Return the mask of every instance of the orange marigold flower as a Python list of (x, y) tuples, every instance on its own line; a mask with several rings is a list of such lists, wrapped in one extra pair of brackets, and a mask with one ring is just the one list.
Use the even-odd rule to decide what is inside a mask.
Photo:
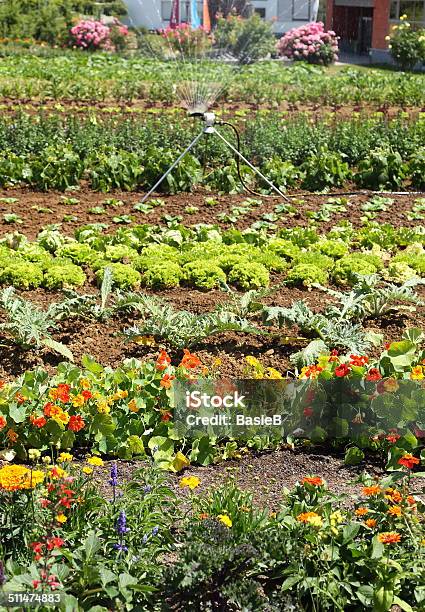
[(323, 367), (316, 365), (312, 365), (310, 366), (306, 366), (302, 368), (299, 378), (305, 378), (316, 379), (323, 370)]
[(36, 417), (33, 415), (31, 415), (30, 418), (32, 425), (40, 429), (46, 425), (47, 421), (45, 417), (43, 416)]
[(321, 486), (325, 484), (322, 478), (318, 477), (304, 477), (302, 480), (302, 484), (308, 484), (314, 486)]
[(378, 535), (378, 539), (381, 543), (386, 544), (390, 544), (397, 543), (401, 541), (401, 536), (399, 533), (395, 532), (383, 532), (379, 534)]
[(362, 491), (363, 495), (368, 496), (380, 495), (378, 494), (382, 493), (382, 491), (381, 487), (377, 485), (371, 485), (373, 486), (369, 486), (363, 487)]
[(398, 460), (398, 464), (406, 467), (409, 469), (411, 469), (416, 465), (420, 463), (420, 460), (409, 453), (406, 453), (405, 455)]
[(64, 383), (60, 383), (57, 388), (50, 389), (49, 393), (49, 397), (54, 400), (59, 400), (64, 403), (68, 403), (70, 400), (70, 385)]
[(198, 367), (202, 364), (201, 363), (200, 359), (195, 355), (190, 353), (189, 349), (184, 349), (184, 355), (181, 361), (180, 366), (181, 366), (188, 369), (193, 369)]
[(362, 516), (366, 515), (369, 511), (369, 509), (365, 507), (360, 507), (356, 509), (354, 513), (355, 513), (356, 516)]
[(401, 493), (397, 490), (393, 488), (390, 487), (385, 490), (385, 498), (392, 502), (393, 503), (397, 504), (401, 502), (403, 498)]
[(171, 362), (170, 358), (165, 350), (161, 350), (156, 361), (156, 369), (160, 371), (164, 370), (169, 366)]
[(400, 517), (402, 514), (402, 510), (400, 506), (396, 505), (389, 507), (388, 514), (390, 514), (391, 516)]
[(6, 419), (1, 414), (0, 416), (0, 430), (2, 430), (5, 426), (6, 428), (7, 423)]
[(372, 518), (365, 520), (364, 523), (367, 527), (372, 528), (376, 527), (377, 523), (377, 520)]

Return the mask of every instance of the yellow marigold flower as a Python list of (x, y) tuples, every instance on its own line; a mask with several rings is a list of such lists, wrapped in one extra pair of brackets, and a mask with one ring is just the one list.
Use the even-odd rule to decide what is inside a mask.
[(218, 520), (222, 522), (225, 526), (229, 528), (232, 527), (232, 521), (228, 515), (226, 514), (221, 514), (217, 516)]
[(85, 402), (85, 399), (83, 395), (81, 394), (77, 394), (79, 395), (74, 396), (72, 400), (72, 405), (77, 408), (83, 406)]
[(192, 490), (199, 486), (200, 482), (201, 482), (199, 478), (195, 476), (187, 476), (189, 477), (184, 477), (180, 479), (179, 486), (182, 488), (188, 487)]
[(136, 413), (141, 409), (137, 406), (137, 403), (135, 399), (134, 398), (128, 403), (128, 407), (131, 412)]
[(104, 464), (103, 460), (100, 457), (94, 456), (87, 459), (87, 463), (94, 466), (103, 466)]
[(49, 477), (54, 480), (59, 479), (65, 478), (67, 476), (67, 472), (65, 470), (58, 466), (53, 466), (49, 468)]
[(56, 519), (59, 523), (63, 524), (64, 523), (68, 520), (66, 516), (62, 513), (58, 513), (60, 514), (56, 515)]
[(105, 399), (99, 399), (97, 403), (97, 409), (99, 413), (104, 414), (108, 414), (110, 411), (111, 410), (107, 400)]
[(83, 390), (89, 390), (91, 387), (91, 382), (90, 380), (86, 378), (82, 378), (80, 381), (80, 385)]
[(82, 472), (87, 475), (89, 475), (93, 473), (93, 469), (89, 467), (86, 466), (82, 468)]
[(267, 371), (267, 373), (266, 378), (273, 379), (283, 379), (283, 377), (280, 373), (279, 371), (274, 368), (270, 367), (268, 367), (266, 371)]
[(424, 378), (423, 367), (419, 365), (420, 366), (417, 366), (413, 367), (410, 375), (410, 379), (413, 380), (421, 380)]
[(9, 465), (0, 469), (0, 489), (11, 491), (26, 489), (32, 489), (43, 482), (45, 476), (44, 472), (37, 470), (31, 470), (23, 466), (13, 465)]
[(65, 462), (71, 462), (73, 459), (73, 455), (69, 453), (63, 452), (58, 456), (58, 461), (62, 463)]
[(308, 523), (315, 527), (321, 527), (323, 523), (322, 518), (322, 517), (315, 512), (305, 512), (307, 513), (302, 513), (296, 517), (299, 522)]

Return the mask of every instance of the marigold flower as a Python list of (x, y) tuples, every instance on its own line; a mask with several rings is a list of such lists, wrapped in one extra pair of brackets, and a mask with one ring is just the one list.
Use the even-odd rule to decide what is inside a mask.
[(60, 383), (57, 388), (53, 388), (49, 390), (49, 397), (54, 400), (58, 400), (64, 403), (68, 403), (70, 400), (70, 385), (62, 383)]
[(365, 507), (360, 507), (356, 509), (354, 513), (357, 516), (363, 516), (369, 513), (369, 509)]
[(161, 350), (156, 361), (156, 369), (160, 371), (164, 370), (169, 366), (171, 362), (170, 358), (165, 350)]
[(35, 417), (35, 415), (31, 415), (30, 418), (32, 425), (40, 429), (46, 425), (47, 421), (45, 417), (43, 416)]
[(382, 491), (381, 487), (377, 485), (371, 485), (373, 486), (369, 486), (363, 487), (362, 491), (363, 495), (368, 496), (373, 496), (378, 495), (383, 492)]
[(0, 489), (11, 491), (26, 489), (32, 489), (43, 482), (45, 476), (44, 472), (37, 470), (31, 470), (23, 466), (17, 465), (8, 465), (0, 469)]
[(397, 543), (401, 541), (401, 536), (399, 533), (395, 532), (383, 532), (379, 534), (378, 535), (378, 539), (381, 543), (386, 544), (390, 544)]
[(43, 412), (46, 417), (50, 417), (52, 409), (55, 407), (53, 403), (52, 402), (48, 402), (44, 405)]
[(325, 484), (322, 478), (318, 477), (304, 477), (302, 480), (302, 484), (308, 484), (312, 486), (321, 486)]
[(228, 515), (226, 514), (219, 514), (221, 515), (217, 515), (217, 519), (223, 523), (226, 527), (231, 528), (232, 526), (232, 521)]
[(66, 522), (68, 520), (65, 514), (61, 513), (60, 513), (56, 515), (56, 521), (62, 524)]
[(355, 366), (361, 367), (367, 364), (368, 364), (369, 360), (367, 356), (364, 356), (350, 355), (350, 365)]
[(397, 490), (391, 487), (390, 487), (385, 490), (385, 498), (392, 502), (393, 503), (399, 503), (401, 502), (403, 498), (401, 493)]
[(28, 399), (24, 396), (19, 392), (18, 391), (15, 395), (15, 398), (18, 404), (22, 404)]
[(103, 414), (109, 414), (111, 409), (107, 400), (105, 399), (99, 399), (97, 402), (97, 409), (98, 413)]
[(419, 464), (420, 460), (409, 453), (406, 453), (404, 456), (399, 459), (397, 463), (409, 469), (413, 469), (414, 466)]
[(203, 513), (199, 514), (199, 519), (202, 520), (206, 520), (209, 516), (209, 514), (207, 513)]
[(69, 453), (63, 452), (59, 454), (58, 459), (59, 462), (71, 462), (73, 459), (73, 455)]
[(6, 419), (1, 414), (0, 417), (0, 430), (1, 430), (6, 427), (7, 423)]
[(103, 460), (100, 457), (94, 456), (87, 459), (87, 463), (94, 466), (103, 466), (104, 464)]
[(372, 528), (376, 527), (377, 523), (377, 520), (372, 518), (365, 520), (364, 523), (367, 527)]
[(93, 473), (93, 469), (86, 466), (82, 468), (82, 472), (87, 475), (91, 475)]
[(83, 395), (84, 394), (78, 394), (74, 396), (73, 395), (72, 402), (73, 407), (78, 408), (82, 407), (85, 403), (85, 399)]
[(307, 366), (303, 367), (299, 376), (300, 379), (307, 378), (312, 379), (312, 380), (316, 379), (323, 370), (323, 367), (322, 367), (318, 365), (310, 365), (312, 366)]
[(321, 527), (323, 522), (322, 517), (315, 512), (312, 511), (310, 512), (301, 513), (301, 514), (297, 516), (297, 520), (300, 522), (304, 523), (308, 523), (316, 527)]
[(74, 432), (77, 432), (85, 428), (85, 423), (81, 416), (79, 415), (73, 415), (72, 417), (71, 415), (68, 425), (68, 429)]
[(381, 380), (382, 377), (378, 369), (376, 368), (370, 368), (368, 372), (365, 377), (365, 380), (370, 381), (377, 381)]
[(392, 506), (391, 506), (388, 511), (388, 514), (395, 517), (400, 517), (402, 514), (402, 510), (400, 506), (396, 505)]
[(83, 390), (81, 394), (84, 398), (86, 401), (92, 398), (92, 394), (91, 391), (87, 390)]
[(201, 363), (200, 359), (195, 355), (190, 353), (189, 349), (184, 349), (184, 355), (181, 361), (180, 366), (188, 369), (193, 369), (198, 367), (202, 364)]
[(182, 477), (179, 483), (180, 488), (184, 488), (188, 487), (192, 490), (199, 486), (200, 482), (201, 482), (199, 478), (195, 476), (189, 476), (185, 477)]
[(91, 388), (91, 382), (90, 380), (86, 378), (82, 378), (80, 381), (80, 385), (82, 389), (86, 390)]
[(408, 504), (413, 506), (416, 505), (416, 501), (414, 497), (412, 495), (408, 495), (406, 499), (407, 499)]

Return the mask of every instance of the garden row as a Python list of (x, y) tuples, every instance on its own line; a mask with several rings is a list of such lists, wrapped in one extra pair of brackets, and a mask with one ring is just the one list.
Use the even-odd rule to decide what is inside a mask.
[(380, 274), (388, 280), (400, 283), (425, 275), (424, 235), (420, 227), (415, 229), (401, 228), (391, 231), (389, 226), (379, 227), (372, 224), (356, 231), (348, 225), (335, 226), (327, 235), (322, 235), (314, 228), (291, 228), (278, 230), (275, 235), (267, 236), (261, 229), (241, 231), (233, 229), (222, 232), (212, 226), (201, 226), (194, 230), (177, 224), (171, 227), (140, 225), (106, 234), (101, 223), (77, 228), (74, 239), (66, 236), (53, 226), (48, 227), (40, 232), (36, 242), (29, 242), (23, 234), (10, 234), (1, 240), (0, 253), (0, 281), (18, 288), (27, 289), (42, 286), (48, 289), (57, 289), (83, 286), (87, 279), (86, 273), (95, 273), (100, 285), (107, 267), (112, 273), (113, 286), (125, 290), (136, 289), (142, 286), (158, 289), (177, 287), (181, 284), (204, 290), (223, 287), (228, 283), (244, 290), (270, 286), (270, 273), (279, 274), (287, 285), (309, 286), (316, 284), (326, 285), (330, 282), (343, 286), (355, 284), (358, 274)]
[(162, 61), (137, 57), (128, 59), (118, 56), (103, 54), (90, 55), (61, 49), (59, 55), (53, 50), (11, 52), (4, 48), (0, 51), (3, 56), (0, 77), (0, 96), (7, 98), (99, 101), (112, 100), (128, 102), (144, 99), (153, 104), (160, 102), (179, 104), (182, 98), (177, 86), (183, 82), (196, 80), (200, 83), (218, 83), (226, 85), (218, 102), (236, 102), (272, 105), (279, 105), (285, 101), (296, 103), (347, 104), (379, 104), (422, 107), (424, 103), (423, 76), (375, 69), (364, 70), (352, 67), (328, 71), (316, 66), (299, 65), (285, 66), (280, 62), (263, 62), (247, 66), (237, 67), (221, 62), (200, 61), (196, 62)]
[(99, 457), (88, 457), (83, 465), (74, 465), (70, 453), (61, 453), (57, 465), (42, 465), (34, 449), (32, 469), (17, 465), (7, 465), (0, 469), (0, 510), (5, 522), (0, 527), (0, 583), (5, 597), (12, 593), (13, 601), (26, 605), (26, 591), (36, 592), (33, 603), (55, 605), (59, 593), (63, 598), (59, 610), (95, 610), (102, 612), (123, 606), (159, 612), (169, 610), (243, 609), (250, 610), (344, 610), (356, 612), (372, 607), (377, 612), (385, 612), (394, 604), (404, 610), (420, 610), (424, 602), (424, 511), (413, 469), (420, 460), (406, 451), (400, 457), (399, 472), (377, 481), (366, 476), (357, 484), (354, 502), (332, 492), (322, 478), (311, 475), (300, 477), (294, 488), (279, 495), (272, 511), (256, 507), (250, 494), (239, 489), (231, 480), (205, 492), (197, 493), (204, 483), (196, 476), (185, 476), (179, 480), (180, 501), (184, 500), (185, 510), (181, 511), (174, 492), (161, 474), (148, 465), (136, 471), (129, 481), (122, 474), (122, 463), (109, 465), (109, 482), (100, 494), (96, 486), (96, 478), (107, 469)]
[[(3, 119), (0, 125), (0, 141), (3, 150), (0, 156), (0, 184), (28, 184), (40, 189), (66, 189), (87, 179), (93, 189), (105, 192), (115, 189), (133, 190), (150, 187), (173, 162), (180, 148), (190, 141), (197, 129), (191, 123), (186, 129), (178, 123), (159, 124), (157, 120), (139, 125), (133, 118), (125, 121), (105, 120), (90, 116), (87, 120), (49, 116), (30, 117), (26, 115)], [(243, 132), (244, 154), (257, 163), (266, 176), (282, 189), (298, 187), (314, 191), (355, 181), (359, 187), (378, 189), (395, 189), (404, 185), (419, 190), (424, 189), (425, 164), (424, 141), (424, 121), (420, 118), (411, 122), (400, 117), (387, 122), (384, 118), (347, 120), (336, 124), (331, 121), (311, 122), (300, 119), (285, 121), (279, 115), (269, 116), (256, 121)], [(162, 186), (168, 192), (188, 191), (200, 183), (218, 191), (233, 193), (241, 188), (236, 164), (225, 147), (213, 141), (187, 155)], [(246, 182), (254, 186), (256, 178), (244, 164), (241, 169)], [(268, 185), (259, 183), (258, 187), (266, 192)]]

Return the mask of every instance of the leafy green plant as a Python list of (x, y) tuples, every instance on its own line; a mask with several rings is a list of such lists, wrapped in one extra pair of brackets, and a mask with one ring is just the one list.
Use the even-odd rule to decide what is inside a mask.
[(378, 148), (371, 151), (368, 156), (359, 163), (358, 172), (354, 175), (354, 179), (362, 186), (374, 189), (393, 189), (401, 186), (407, 174), (405, 165), (399, 152), (391, 149)]
[(152, 336), (165, 341), (174, 347), (180, 349), (197, 345), (203, 340), (214, 334), (230, 331), (259, 334), (260, 330), (245, 319), (220, 309), (207, 313), (199, 315), (183, 310), (175, 310), (172, 306), (156, 297), (138, 294), (134, 301), (135, 307), (140, 314), (142, 320), (135, 326), (124, 330), (124, 335), (130, 341), (145, 336)]
[(302, 184), (304, 188), (316, 191), (329, 187), (342, 185), (350, 176), (350, 172), (348, 164), (343, 160), (343, 156), (337, 153), (332, 152), (323, 148), (316, 154), (311, 156), (302, 164), (301, 168), (305, 175)]
[(45, 345), (49, 348), (62, 355), (73, 362), (73, 356), (70, 350), (63, 344), (53, 339), (50, 330), (56, 326), (56, 314), (54, 306), (49, 307), (46, 311), (39, 309), (30, 302), (23, 299), (15, 295), (13, 288), (6, 288), (0, 294), (0, 308), (4, 311), (6, 318), (6, 322), (0, 324), (0, 328), (12, 336), (14, 341), (20, 346), (25, 349), (39, 349)]

